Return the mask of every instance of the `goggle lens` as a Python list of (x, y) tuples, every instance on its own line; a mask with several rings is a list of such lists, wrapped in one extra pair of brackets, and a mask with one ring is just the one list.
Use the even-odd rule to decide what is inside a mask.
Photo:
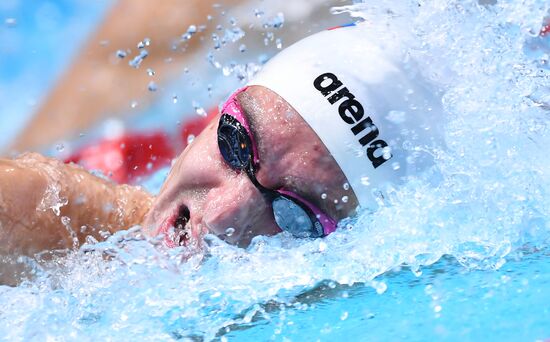
[(222, 119), (218, 132), (218, 143), (219, 149), (225, 161), (231, 165), (235, 169), (241, 170), (246, 168), (251, 161), (251, 156), (252, 156), (250, 139), (247, 135), (243, 133), (239, 126), (235, 126), (231, 121), (231, 117), (227, 115), (227, 117)]
[(278, 196), (272, 201), (272, 205), (274, 217), (277, 224), (282, 230), (290, 232), (293, 235), (297, 237), (304, 238), (312, 237), (314, 238), (323, 236), (323, 230), (320, 224), (316, 220), (314, 224), (308, 214), (302, 207), (292, 200), (283, 196)]

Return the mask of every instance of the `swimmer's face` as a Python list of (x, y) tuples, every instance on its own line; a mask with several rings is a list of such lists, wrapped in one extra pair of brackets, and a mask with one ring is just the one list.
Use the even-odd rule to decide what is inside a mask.
[[(255, 235), (274, 235), (281, 231), (275, 222), (271, 206), (243, 172), (236, 172), (225, 162), (218, 149), (217, 132), (218, 116), (209, 125), (178, 157), (155, 203), (146, 220), (147, 231), (152, 235), (163, 233), (169, 236), (173, 226), (186, 224), (185, 215), (189, 218), (186, 226), (189, 239), (178, 237), (169, 237), (166, 243), (176, 245), (182, 239), (186, 244), (199, 242), (205, 233), (212, 233), (231, 243), (246, 246)], [(257, 144), (260, 161), (256, 175), (259, 182), (266, 188), (292, 191), (309, 201), (331, 217), (338, 220), (350, 215), (359, 203), (350, 187), (344, 186), (346, 179), (336, 162), (311, 128), (289, 104), (269, 89), (259, 86), (251, 86), (237, 98), (250, 124), (253, 137)], [(342, 201), (345, 195), (347, 200)]]

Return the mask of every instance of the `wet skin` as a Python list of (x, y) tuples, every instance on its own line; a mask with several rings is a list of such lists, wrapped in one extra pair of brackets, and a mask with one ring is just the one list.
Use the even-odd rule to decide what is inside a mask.
[[(144, 226), (148, 234), (154, 236), (163, 233), (167, 244), (172, 246), (182, 243), (186, 245), (198, 245), (202, 235), (209, 232), (219, 236), (231, 243), (246, 247), (254, 236), (277, 234), (280, 230), (274, 220), (272, 209), (245, 174), (231, 169), (221, 156), (217, 143), (218, 116), (211, 123), (176, 160), (167, 179), (146, 218)], [(259, 86), (251, 86), (237, 97), (250, 124), (253, 138), (257, 143), (260, 165), (256, 175), (259, 182), (267, 188), (293, 191), (318, 207), (334, 219), (339, 220), (352, 214), (358, 203), (352, 189), (343, 186), (347, 181), (336, 162), (311, 128), (289, 104), (269, 89)], [(183, 210), (189, 216), (189, 220), (180, 220)], [(182, 237), (181, 228), (186, 223), (186, 235)], [(234, 234), (226, 234), (227, 228), (234, 228)], [(347, 201), (342, 201), (343, 196), (347, 196)], [(323, 193), (327, 195), (325, 199), (321, 198)], [(178, 229), (172, 228), (179, 225)]]

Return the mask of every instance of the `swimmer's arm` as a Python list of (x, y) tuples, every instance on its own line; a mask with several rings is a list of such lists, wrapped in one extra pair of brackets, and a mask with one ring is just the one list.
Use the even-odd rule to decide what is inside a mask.
[[(113, 184), (90, 174), (78, 166), (64, 164), (56, 160), (45, 158), (36, 154), (27, 154), (15, 160), (0, 159), (0, 255), (13, 254), (31, 255), (46, 250), (72, 248), (83, 243), (88, 235), (94, 236), (97, 240), (101, 240), (102, 232), (112, 233), (121, 229), (126, 229), (142, 222), (152, 203), (152, 196), (137, 187)], [(59, 213), (55, 212), (59, 205)]]
[[(165, 0), (161, 1), (139, 0), (120, 0), (115, 2), (99, 27), (92, 35), (75, 60), (74, 64), (61, 77), (57, 85), (42, 104), (33, 118), (16, 139), (10, 149), (25, 151), (75, 135), (101, 120), (116, 113), (120, 115), (131, 115), (130, 103), (137, 99), (142, 110), (152, 102), (157, 94), (149, 91), (147, 85), (152, 79), (145, 71), (148, 67), (155, 71), (155, 82), (163, 84), (173, 78), (195, 57), (194, 52), (198, 51), (203, 45), (197, 36), (174, 49), (174, 44), (190, 25), (210, 24), (207, 19), (207, 15), (219, 13), (214, 4), (230, 7), (244, 1), (240, 0)], [(149, 53), (138, 70), (127, 65), (139, 53), (136, 44), (147, 37), (152, 42), (146, 49)], [(116, 50), (131, 51), (123, 60), (116, 57)], [(215, 28), (208, 25), (207, 30), (199, 35), (207, 38)]]

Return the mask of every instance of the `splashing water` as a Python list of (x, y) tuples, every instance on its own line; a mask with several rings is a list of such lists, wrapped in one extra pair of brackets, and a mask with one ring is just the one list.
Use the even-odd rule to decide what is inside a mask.
[[(183, 248), (164, 250), (158, 242), (144, 239), (138, 227), (111, 236), (107, 241), (83, 246), (80, 250), (39, 262), (26, 261), (35, 278), (17, 287), (0, 287), (0, 335), (8, 339), (33, 339), (37, 336), (126, 340), (134, 338), (157, 340), (192, 338), (209, 340), (219, 337), (280, 339), (291, 335), (298, 340), (335, 336), (351, 330), (377, 340), (404, 338), (425, 339), (433, 334), (439, 338), (459, 333), (470, 340), (491, 327), (461, 317), (455, 312), (468, 312), (465, 302), (492, 304), (483, 317), (508, 319), (493, 326), (530, 340), (549, 336), (547, 311), (537, 310), (537, 303), (548, 303), (548, 258), (550, 237), (550, 163), (546, 157), (550, 139), (548, 123), (550, 71), (547, 66), (549, 41), (537, 36), (550, 6), (545, 0), (483, 5), (473, 2), (437, 1), (378, 1), (337, 8), (333, 12), (345, 11), (366, 22), (381, 39), (399, 39), (403, 44), (403, 58), (420, 69), (440, 93), (447, 118), (444, 150), (430, 150), (438, 168), (394, 189), (376, 213), (364, 212), (341, 223), (339, 230), (323, 240), (297, 240), (285, 234), (255, 238), (248, 249), (239, 249), (208, 235), (206, 253), (193, 255)], [(520, 334), (509, 316), (498, 315), (499, 302), (531, 289), (543, 290), (524, 298), (532, 329)], [(401, 317), (399, 334), (388, 328), (390, 322)], [(465, 317), (485, 314), (482, 304)], [(424, 317), (434, 327), (429, 329), (414, 316)], [(422, 304), (429, 308), (429, 314), (418, 311)], [(367, 325), (379, 315), (387, 319)], [(472, 328), (464, 333), (460, 322)], [(398, 120), (400, 113), (388, 113)]]

